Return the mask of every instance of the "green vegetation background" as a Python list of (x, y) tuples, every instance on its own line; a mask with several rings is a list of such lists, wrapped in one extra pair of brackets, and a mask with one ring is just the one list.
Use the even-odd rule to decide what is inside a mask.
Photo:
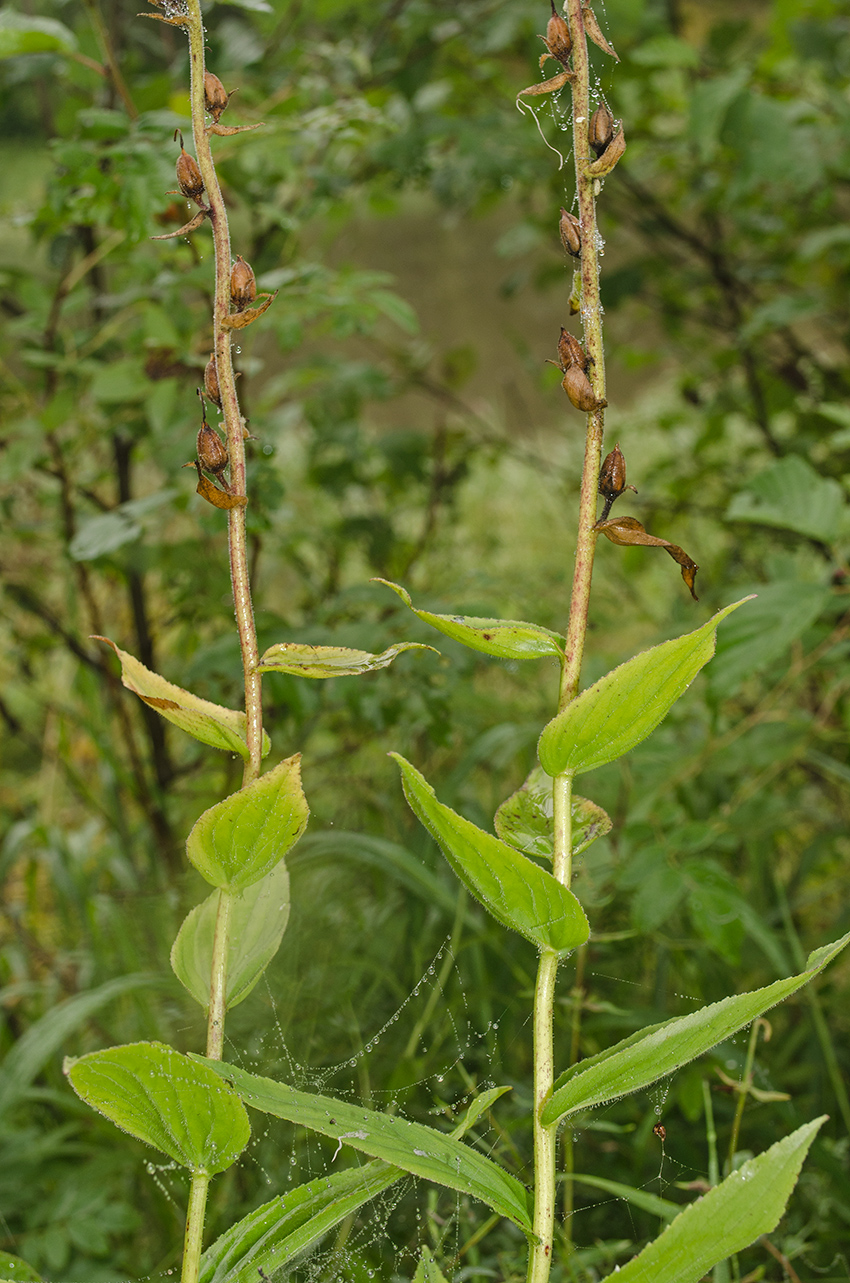
[[(217, 143), (235, 243), (277, 303), (241, 340), (240, 391), (251, 428), (249, 521), (261, 645), (292, 639), (380, 649), (401, 638), (438, 643), (442, 656), (414, 651), (380, 674), (321, 683), (267, 677), (268, 726), (278, 758), (302, 750), (312, 826), (291, 859), (293, 916), (281, 952), (260, 988), (228, 1020), (231, 1053), (295, 1082), (434, 1120), (484, 1083), (514, 1084), (483, 1144), (527, 1180), (532, 952), (469, 905), (406, 808), (387, 749), (401, 750), (437, 784), (440, 797), (482, 825), (533, 765), (536, 738), (557, 697), (554, 665), (492, 663), (426, 631), (372, 575), (405, 582), (417, 606), (565, 625), (583, 431), (551, 368), (571, 282), (557, 236), (557, 206), (572, 202), (565, 100), (535, 107), (550, 151), (514, 96), (535, 78), (543, 0), (239, 1), (209, 10), (209, 65), (236, 94), (227, 117), (265, 128)], [(610, 811), (615, 829), (584, 855), (575, 885), (594, 926), (580, 986), (565, 967), (559, 993), (559, 1065), (644, 1025), (794, 971), (801, 954), (850, 928), (848, 857), (850, 350), (850, 7), (827, 0), (611, 0), (596, 10), (623, 63), (594, 56), (599, 91), (624, 121), (629, 150), (600, 199), (610, 398), (608, 441), (619, 440), (639, 495), (619, 504), (700, 562), (697, 607), (660, 550), (599, 548), (585, 680), (753, 589), (760, 597), (722, 626), (719, 655), (647, 746), (589, 778), (584, 791)], [(91, 64), (105, 61), (89, 1), (39, 0), (44, 39), (0, 64), (0, 396), (2, 822), (0, 1244), (55, 1281), (158, 1277), (178, 1260), (184, 1183), (78, 1103), (61, 1078), (61, 1054), (145, 1037), (197, 1049), (202, 1019), (168, 969), (168, 951), (182, 917), (203, 891), (180, 850), (196, 814), (238, 783), (235, 763), (182, 737), (120, 688), (113, 656), (89, 636), (103, 633), (179, 684), (234, 707), (241, 698), (222, 515), (202, 506), (188, 472), (199, 417), (195, 391), (210, 349), (210, 236), (151, 243), (185, 216), (172, 197), (175, 125), (187, 129), (186, 58), (179, 32), (135, 17), (138, 0), (101, 6), (134, 112)], [(846, 1069), (850, 1031), (846, 962), (772, 1016), (772, 1040), (760, 1043), (740, 1144), (754, 1153), (821, 1111), (831, 1114), (775, 1240), (803, 1281), (847, 1278), (850, 1195)], [(578, 1121), (575, 1168), (682, 1200), (707, 1173), (702, 1081), (709, 1082), (724, 1156), (746, 1044), (741, 1038), (652, 1091)], [(523, 1246), (502, 1226), (469, 1245), (484, 1210), (418, 1189), (370, 1213), (299, 1277), (409, 1278), (420, 1239), (471, 1277), (519, 1278)], [(333, 1153), (278, 1126), (214, 1186), (210, 1230), (217, 1232), (276, 1190), (324, 1170)], [(578, 1248), (556, 1277), (592, 1281), (658, 1229), (649, 1213), (577, 1185), (570, 1229)], [(84, 1009), (68, 1000), (140, 971), (152, 980)], [(782, 1267), (758, 1246), (739, 1260), (741, 1277), (780, 1279)], [(0, 10), (0, 54), (17, 28), (10, 6)], [(665, 1155), (652, 1127), (664, 1117)]]

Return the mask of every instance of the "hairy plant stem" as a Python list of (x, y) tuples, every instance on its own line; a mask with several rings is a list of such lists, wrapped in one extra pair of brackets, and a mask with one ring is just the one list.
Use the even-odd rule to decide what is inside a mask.
[[(236, 389), (232, 360), (230, 331), (222, 324), (230, 310), (231, 247), (227, 213), (214, 164), (205, 115), (204, 78), (204, 31), (199, 0), (187, 0), (187, 29), (190, 57), (190, 98), (195, 153), (205, 187), (215, 253), (215, 288), (213, 320), (216, 367), (229, 456), (231, 494), (246, 496), (245, 435)], [(243, 788), (258, 778), (261, 772), (263, 734), (261, 677), (256, 671), (259, 658), (249, 576), (245, 506), (228, 510), (228, 546), (234, 606), (244, 673), (247, 757), (243, 774)], [(211, 969), (206, 1054), (213, 1059), (222, 1059), (226, 1005), (226, 984), (230, 926), (233, 896), (222, 889), (217, 912)], [(197, 1173), (193, 1176), (187, 1219), (181, 1283), (198, 1283), (209, 1176)]]
[[(573, 144), (581, 237), (582, 319), (590, 382), (597, 400), (605, 401), (605, 374), (601, 316), (594, 178), (586, 173), (591, 158), (588, 132), (590, 112), (589, 61), (580, 0), (566, 0), (564, 7), (572, 39), (572, 68)], [(556, 1126), (545, 1128), (540, 1121), (540, 1111), (550, 1096), (554, 1085), (553, 1007), (558, 955), (544, 951), (540, 957), (534, 1003), (534, 1134), (535, 1204), (533, 1228), (540, 1241), (531, 1248), (527, 1283), (546, 1283), (550, 1273), (555, 1209), (555, 1154)], [(577, 696), (585, 641), (596, 538), (597, 501), (604, 426), (603, 410), (588, 413), (572, 593), (559, 696), (559, 712)], [(553, 874), (565, 887), (570, 885), (572, 848), (571, 827), (572, 776), (564, 773), (553, 780), (554, 826)]]

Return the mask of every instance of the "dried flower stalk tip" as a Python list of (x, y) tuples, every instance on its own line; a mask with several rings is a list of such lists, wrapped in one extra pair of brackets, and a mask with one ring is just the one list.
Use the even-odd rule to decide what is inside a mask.
[(588, 360), (586, 354), (579, 341), (563, 327), (561, 327), (558, 348), (560, 369), (565, 373), (571, 366), (577, 366), (583, 371), (587, 370)]
[(198, 166), (194, 158), (185, 151), (182, 133), (175, 131), (175, 138), (179, 135), (181, 151), (176, 164), (176, 172), (179, 190), (184, 196), (200, 204), (204, 188), (204, 182)]
[(251, 267), (239, 254), (231, 272), (231, 302), (236, 312), (242, 312), (256, 299), (257, 293), (254, 273)]
[(550, 0), (552, 13), (547, 25), (546, 35), (541, 37), (551, 56), (566, 66), (572, 49), (572, 43), (568, 25), (564, 18), (555, 9), (554, 0)]
[(598, 157), (606, 150), (614, 135), (614, 119), (608, 108), (603, 102), (594, 112), (590, 119), (588, 132), (589, 144)]
[(562, 382), (562, 386), (574, 407), (581, 411), (588, 412), (604, 408), (608, 401), (598, 399), (595, 394), (585, 371), (578, 365), (572, 365), (566, 370)]
[(229, 96), (219, 78), (207, 70), (204, 76), (204, 93), (206, 110), (212, 116), (216, 124), (228, 104)]
[(221, 400), (216, 361), (214, 352), (210, 357), (204, 371), (204, 390), (208, 399), (221, 410)]

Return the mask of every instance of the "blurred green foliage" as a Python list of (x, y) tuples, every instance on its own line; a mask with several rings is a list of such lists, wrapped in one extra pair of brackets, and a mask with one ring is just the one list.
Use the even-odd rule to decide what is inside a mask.
[[(535, 958), (467, 903), (404, 805), (387, 749), (398, 749), (440, 785), (440, 798), (482, 825), (533, 766), (537, 733), (555, 705), (555, 665), (492, 662), (428, 631), (372, 575), (405, 582), (424, 609), (529, 619), (558, 630), (565, 626), (580, 455), (578, 420), (547, 371), (570, 290), (555, 223), (571, 182), (513, 99), (533, 78), (546, 6), (478, 0), (234, 2), (209, 8), (209, 65), (237, 93), (228, 115), (264, 128), (216, 143), (235, 243), (277, 302), (242, 341), (240, 390), (251, 425), (249, 526), (261, 646), (292, 639), (380, 650), (404, 638), (440, 644), (366, 678), (311, 682), (277, 674), (265, 679), (274, 760), (302, 750), (312, 826), (291, 857), (293, 919), (267, 981), (229, 1019), (230, 1053), (294, 1081), (428, 1119), (460, 1104), (475, 1085), (514, 1084), (478, 1143), (529, 1179), (527, 1009)], [(574, 984), (566, 968), (560, 983), (559, 1066), (646, 1024), (796, 970), (803, 952), (848, 930), (848, 872), (850, 299), (850, 11), (835, 1), (610, 0), (598, 13), (623, 62), (594, 57), (598, 92), (624, 120), (629, 151), (601, 195), (612, 442), (619, 439), (639, 494), (630, 511), (701, 562), (695, 609), (669, 560), (644, 549), (600, 548), (585, 680), (750, 590), (760, 596), (723, 626), (716, 660), (651, 740), (625, 761), (591, 774), (585, 792), (609, 811), (615, 828), (584, 854), (575, 885), (595, 932)], [(211, 245), (205, 228), (188, 241), (149, 241), (185, 220), (172, 195), (175, 127), (187, 129), (186, 54), (178, 31), (135, 18), (136, 0), (103, 5), (41, 0), (39, 23), (8, 6), (0, 10), (0, 195), (2, 722), (1, 1100), (0, 1245), (50, 1278), (91, 1282), (157, 1276), (178, 1259), (185, 1189), (74, 1099), (60, 1077), (59, 1054), (148, 1037), (197, 1048), (199, 1019), (167, 967), (168, 948), (200, 885), (182, 857), (183, 838), (200, 811), (237, 784), (235, 763), (181, 737), (122, 689), (102, 634), (195, 693), (238, 707), (240, 678), (221, 514), (202, 508), (188, 473), (210, 340)], [(803, 1280), (847, 1277), (849, 1103), (841, 1079), (850, 1040), (846, 961), (772, 1017), (773, 1039), (757, 1049), (755, 1086), (790, 1099), (748, 1099), (740, 1143), (754, 1153), (821, 1111), (831, 1114), (775, 1241)], [(588, 1116), (575, 1127), (576, 1169), (675, 1198), (708, 1171), (701, 1081), (711, 1082), (722, 1147), (733, 1113), (746, 1039), (737, 1039), (656, 1090)], [(298, 1276), (411, 1278), (421, 1237), (463, 1277), (518, 1277), (523, 1245), (465, 1201), (421, 1189), (385, 1201)], [(330, 1161), (332, 1152), (283, 1128), (257, 1136), (247, 1158), (213, 1185), (211, 1231)], [(648, 1212), (577, 1185), (562, 1277), (590, 1281), (626, 1258), (657, 1226)], [(451, 282), (459, 303), (423, 322), (447, 245), (461, 247), (475, 275)], [(536, 106), (544, 137), (566, 154), (564, 104)], [(780, 1278), (777, 1262), (758, 1246), (740, 1258), (741, 1276)], [(377, 265), (355, 251), (370, 238), (388, 249)], [(663, 1160), (651, 1128), (663, 1114), (668, 1135)]]

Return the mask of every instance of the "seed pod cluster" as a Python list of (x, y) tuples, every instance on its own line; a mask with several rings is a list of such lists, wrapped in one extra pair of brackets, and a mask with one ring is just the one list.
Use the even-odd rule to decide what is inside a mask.
[(179, 133), (181, 150), (176, 165), (176, 172), (179, 190), (187, 198), (193, 200), (198, 204), (202, 204), (202, 196), (204, 189), (204, 182), (199, 168), (194, 158), (185, 151), (182, 133)]
[(573, 257), (581, 257), (581, 226), (579, 220), (562, 207), (559, 225), (559, 233), (562, 244), (566, 252)]
[(256, 300), (257, 294), (255, 277), (252, 268), (239, 254), (231, 272), (231, 302), (235, 312), (242, 312)]
[(229, 95), (218, 77), (207, 70), (204, 76), (204, 95), (206, 109), (216, 124), (228, 105)]

